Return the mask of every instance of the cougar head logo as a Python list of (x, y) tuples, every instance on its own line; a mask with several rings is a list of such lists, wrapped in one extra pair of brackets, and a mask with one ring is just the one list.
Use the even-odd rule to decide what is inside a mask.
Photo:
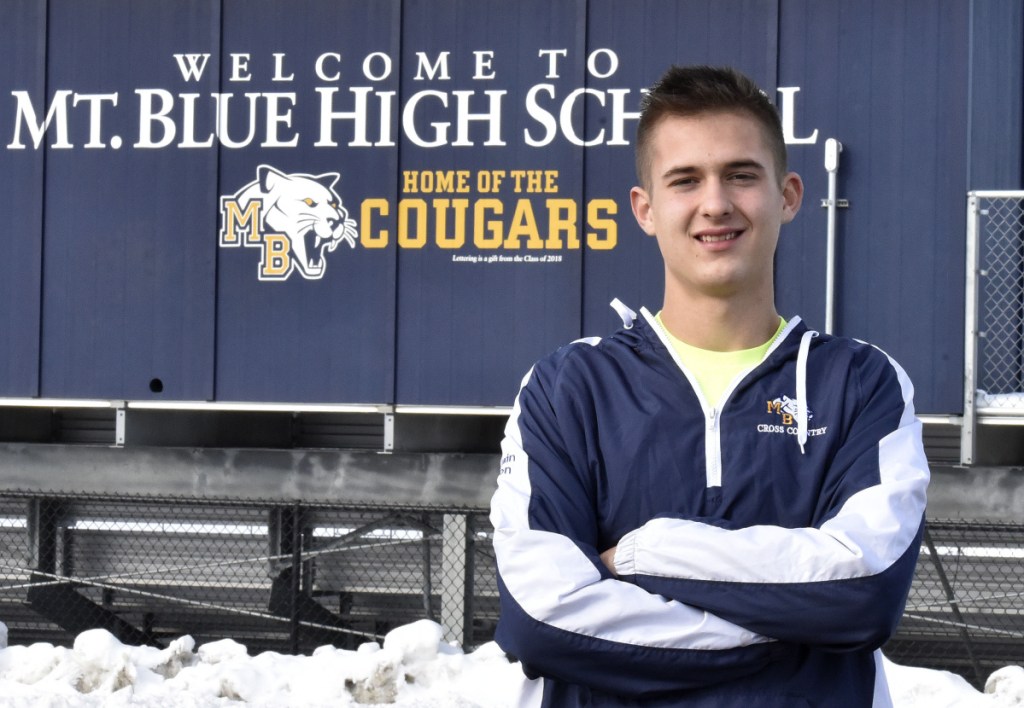
[(355, 219), (350, 218), (333, 188), (340, 176), (337, 172), (318, 175), (286, 174), (268, 165), (260, 165), (257, 170), (257, 179), (244, 187), (236, 194), (235, 200), (243, 209), (251, 200), (261, 200), (262, 228), (265, 233), (283, 234), (288, 240), (288, 256), (292, 268), (297, 269), (306, 279), (320, 279), (325, 271), (325, 254), (334, 251), (343, 240), (354, 249), (357, 231)]
[[(784, 395), (771, 402), (774, 404), (778, 404), (778, 410), (789, 415), (794, 416), (797, 414), (798, 405), (797, 400), (788, 398), (788, 396)], [(807, 418), (810, 419), (814, 417), (809, 408), (807, 411)]]

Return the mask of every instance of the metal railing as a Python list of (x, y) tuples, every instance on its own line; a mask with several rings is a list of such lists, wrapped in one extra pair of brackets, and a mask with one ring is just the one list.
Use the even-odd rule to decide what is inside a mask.
[[(125, 643), (163, 645), (186, 633), (201, 643), (232, 637), (254, 651), (305, 653), (326, 643), (351, 649), (366, 641), (380, 641), (390, 629), (425, 617), (444, 626), (446, 637), (470, 648), (491, 640), (499, 613), (491, 525), (482, 510), (348, 507), (336, 504), (291, 504), (69, 495), (44, 496), (6, 492), (0, 496), (0, 620), (7, 624), (12, 645), (43, 641), (67, 646), (85, 629), (105, 627)], [(883, 651), (897, 662), (958, 671), (979, 686), (994, 669), (1024, 661), (1024, 525), (930, 520), (902, 626)]]
[(1004, 666), (1024, 662), (1024, 524), (992, 523), (960, 520), (946, 521), (932, 519), (928, 523), (909, 598), (897, 635), (882, 649), (888, 657), (900, 663), (950, 670), (962, 675), (980, 689), (991, 672)]
[(976, 425), (981, 417), (997, 422), (1024, 423), (1024, 191), (974, 191), (968, 194), (965, 325), (964, 411), (961, 433), (961, 464), (974, 462)]
[(497, 611), (489, 528), (481, 511), (416, 508), (375, 509), (305, 504), (277, 505), (227, 501), (214, 503), (177, 499), (19, 496), (0, 495), (0, 620), (8, 626), (10, 643), (48, 642), (68, 645), (83, 630), (102, 626), (126, 643), (161, 645), (181, 634), (190, 634), (199, 642), (231, 637), (253, 649), (304, 652), (326, 643), (352, 648), (366, 641), (379, 640), (393, 627), (426, 617), (444, 625), (447, 639), (471, 646), (491, 638)]

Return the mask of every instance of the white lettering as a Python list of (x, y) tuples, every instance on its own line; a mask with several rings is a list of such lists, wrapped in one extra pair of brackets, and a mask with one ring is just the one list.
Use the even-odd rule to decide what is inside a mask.
[[(134, 92), (139, 96), (139, 138), (133, 147), (142, 148), (160, 148), (165, 147), (173, 141), (176, 133), (176, 127), (173, 121), (167, 117), (171, 110), (174, 100), (171, 93), (162, 89), (138, 89)], [(158, 141), (153, 139), (153, 126), (157, 123), (163, 127), (163, 138)], [(154, 109), (154, 99), (160, 99), (160, 109)]]
[(539, 139), (534, 138), (526, 128), (523, 132), (526, 144), (535, 147), (542, 147), (551, 143), (554, 139), (557, 132), (557, 124), (552, 114), (540, 106), (537, 101), (537, 95), (544, 91), (553, 100), (555, 96), (554, 86), (549, 84), (538, 84), (530, 89), (526, 98), (526, 106), (528, 115), (546, 129), (545, 135)]
[(241, 81), (246, 82), (251, 80), (251, 76), (248, 72), (248, 62), (251, 56), (247, 53), (234, 53), (230, 55), (231, 57), (231, 65), (232, 69), (229, 81), (236, 82)]
[[(248, 130), (243, 140), (229, 134), (229, 125), (239, 125), (241, 120), (232, 120), (231, 108), (237, 103), (233, 93), (216, 93), (208, 94), (213, 103), (212, 131), (203, 134), (198, 120), (205, 115), (199, 103), (205, 95), (194, 93), (181, 94), (177, 97), (163, 89), (136, 89), (139, 99), (139, 138), (133, 147), (149, 149), (168, 147), (180, 134), (179, 148), (209, 148), (217, 141), (226, 148), (235, 149), (249, 146), (256, 137), (260, 109), (265, 110), (262, 147), (296, 147), (300, 137), (298, 133), (289, 134), (284, 130), (292, 128), (292, 114), (296, 99), (295, 93), (245, 93), (248, 121)], [(172, 115), (180, 98), (180, 118), (177, 123)]]
[(72, 144), (68, 142), (67, 121), (67, 97), (73, 94), (71, 90), (57, 90), (54, 95), (42, 124), (38, 123), (37, 116), (31, 101), (31, 97), (27, 91), (12, 91), (12, 95), (17, 99), (17, 111), (15, 121), (15, 129), (12, 142), (7, 145), (7, 149), (24, 149), (25, 145), (21, 141), (21, 125), (25, 125), (33, 142), (34, 148), (38, 149), (51, 122), (55, 123), (56, 138), (51, 147), (58, 148), (71, 148)]
[(213, 143), (215, 137), (212, 131), (203, 142), (199, 142), (195, 137), (195, 103), (201, 94), (182, 94), (178, 97), (182, 100), (183, 113), (182, 118), (182, 138), (178, 145), (181, 148), (195, 148), (210, 147)]
[(425, 52), (417, 52), (418, 63), (418, 67), (415, 80), (420, 81), (425, 79), (434, 80), (435, 78), (441, 80), (449, 80), (450, 76), (448, 70), (448, 58), (451, 52), (445, 51), (440, 54), (432, 67), (429, 63), (429, 59)]
[(283, 75), (284, 68), (283, 63), (286, 55), (283, 53), (274, 53), (274, 67), (275, 65), (274, 74), (272, 80), (276, 82), (279, 81), (290, 81), (294, 80), (294, 73), (287, 76)]
[(588, 141), (578, 136), (573, 125), (572, 116), (576, 100), (585, 95), (595, 96), (602, 107), (605, 105), (604, 94), (594, 89), (583, 88), (572, 91), (562, 105), (560, 113), (560, 124), (562, 132), (571, 143), (575, 145), (586, 147), (600, 144), (604, 138), (604, 128), (600, 130), (597, 137)]
[(469, 113), (469, 100), (476, 93), (472, 91), (452, 91), (457, 100), (457, 136), (453, 146), (471, 146), (475, 144), (468, 138), (469, 131), (468, 126), (470, 121), (480, 121), (488, 123), (490, 129), (488, 140), (482, 144), (486, 146), (502, 146), (506, 144), (501, 138), (501, 99), (508, 91), (484, 91), (489, 99), (489, 111), (485, 113)]
[(333, 59), (339, 66), (341, 62), (341, 55), (337, 53), (324, 53), (317, 58), (314, 70), (317, 77), (323, 81), (338, 81), (341, 77), (340, 69), (331, 75), (327, 75), (324, 68), (325, 59)]
[(800, 91), (800, 87), (780, 87), (776, 89), (782, 96), (780, 111), (785, 144), (813, 144), (817, 142), (818, 132), (816, 128), (810, 136), (803, 138), (797, 138), (795, 135), (795, 94)]
[[(610, 49), (602, 48), (594, 50), (588, 57), (587, 62), (587, 68), (589, 73), (596, 78), (607, 78), (616, 72), (618, 68), (618, 58), (616, 53)], [(608, 69), (603, 73), (598, 70), (597, 65), (597, 60), (599, 56), (608, 56)]]
[[(380, 52), (375, 52), (370, 54), (364, 59), (363, 66), (363, 73), (366, 78), (373, 81), (379, 81), (387, 78), (392, 72), (392, 60), (388, 55)], [(381, 64), (382, 68), (381, 72), (375, 73), (371, 70), (373, 61), (377, 61)]]
[[(278, 129), (280, 125), (291, 128), (292, 124), (292, 109), (296, 102), (296, 93), (267, 93), (263, 95), (267, 102), (266, 127), (265, 139), (260, 147), (294, 147), (298, 144), (299, 134), (295, 134), (289, 139), (283, 140), (278, 137)], [(281, 108), (281, 102), (287, 104), (286, 108)]]
[[(492, 70), (492, 64), (494, 55), (494, 51), (475, 51), (474, 54), (476, 60), (475, 65), (475, 69), (473, 77), (474, 80), (486, 80), (495, 78), (495, 74)], [(483, 73), (488, 70), (491, 73)]]
[(430, 141), (424, 140), (417, 131), (415, 126), (414, 117), (417, 106), (422, 99), (429, 97), (438, 99), (443, 107), (448, 108), (448, 99), (447, 94), (435, 91), (423, 91), (413, 95), (406, 104), (403, 111), (402, 124), (405, 135), (415, 144), (420, 147), (438, 147), (447, 144), (447, 134), (450, 123), (435, 122), (430, 125), (434, 128), (434, 139)]
[(320, 87), (315, 90), (321, 95), (320, 125), (320, 139), (315, 143), (315, 147), (336, 147), (337, 143), (333, 138), (333, 124), (335, 120), (352, 120), (354, 136), (349, 146), (368, 147), (372, 145), (367, 138), (367, 98), (373, 89), (369, 87), (356, 87), (348, 89), (354, 95), (355, 105), (352, 111), (333, 111), (333, 96), (338, 92), (338, 88), (326, 88)]
[(612, 136), (606, 145), (630, 145), (629, 141), (625, 135), (625, 120), (638, 120), (641, 115), (640, 111), (625, 111), (625, 97), (632, 92), (628, 89), (608, 89), (607, 93), (612, 96), (612, 116), (611, 120)]
[[(555, 87), (550, 84), (538, 84), (530, 89), (526, 97), (526, 113), (545, 130), (541, 137), (524, 128), (524, 140), (526, 144), (535, 147), (543, 147), (553, 142), (559, 127), (562, 134), (570, 143), (580, 146), (591, 146), (603, 144), (624, 146), (630, 144), (626, 128), (627, 122), (637, 120), (641, 114), (637, 111), (626, 111), (627, 97), (632, 93), (632, 89), (611, 89), (604, 91), (588, 88), (575, 89), (563, 100), (558, 113), (559, 118), (556, 123), (553, 110), (544, 106), (543, 93), (550, 99), (555, 99)], [(607, 134), (603, 127), (591, 140), (580, 136), (579, 103), (588, 95), (594, 97), (601, 107), (606, 107), (610, 95), (610, 116), (608, 120), (601, 120), (602, 124), (610, 124), (610, 139), (606, 140)]]
[(186, 81), (197, 81), (201, 79), (211, 54), (206, 53), (204, 54), (173, 54), (183, 78)]
[(110, 101), (112, 105), (116, 107), (118, 98), (118, 94), (75, 94), (73, 100), (73, 106), (77, 106), (81, 101), (89, 104), (90, 119), (89, 142), (84, 145), (85, 148), (101, 148), (105, 147), (101, 137), (101, 110), (103, 101)]
[(547, 57), (548, 61), (548, 70), (545, 79), (555, 79), (559, 78), (557, 66), (557, 58), (567, 56), (567, 49), (547, 50), (542, 50), (538, 51), (538, 56), (542, 58)]
[(257, 103), (260, 93), (246, 93), (245, 97), (248, 101), (248, 111), (249, 123), (248, 132), (243, 141), (234, 140), (229, 134), (229, 107), (233, 94), (216, 94), (216, 130), (220, 143), (228, 148), (235, 149), (248, 146), (255, 139), (257, 119)]

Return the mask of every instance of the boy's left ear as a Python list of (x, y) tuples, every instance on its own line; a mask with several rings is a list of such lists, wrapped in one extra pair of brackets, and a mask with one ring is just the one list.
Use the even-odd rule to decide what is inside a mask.
[(789, 223), (795, 217), (799, 210), (802, 203), (804, 188), (802, 181), (799, 175), (794, 172), (790, 172), (784, 178), (782, 187), (783, 203), (783, 216), (782, 223)]
[(649, 195), (641, 186), (634, 186), (630, 192), (631, 207), (634, 215), (638, 223), (642, 229), (648, 236), (655, 236), (655, 230), (653, 220), (651, 217), (651, 204)]

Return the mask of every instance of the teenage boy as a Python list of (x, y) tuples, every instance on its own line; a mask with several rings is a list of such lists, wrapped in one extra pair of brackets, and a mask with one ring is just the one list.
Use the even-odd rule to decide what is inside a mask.
[(525, 377), (505, 431), (502, 467), (491, 509), (502, 614), (495, 639), (521, 663), (528, 678), (522, 702), (548, 706), (891, 706), (879, 649), (893, 633), (904, 608), (919, 550), (929, 474), (912, 402), (912, 387), (904, 371), (885, 353), (859, 341), (814, 333), (798, 317), (782, 320), (774, 306), (773, 260), (781, 226), (797, 215), (804, 191), (799, 175), (788, 171), (780, 120), (769, 98), (748, 79), (731, 69), (672, 67), (645, 98), (636, 138), (638, 185), (631, 192), (632, 211), (642, 229), (657, 240), (665, 268), (664, 303), (657, 317), (644, 309), (640, 316), (616, 302), (625, 327), (610, 337), (574, 342), (537, 363)]

